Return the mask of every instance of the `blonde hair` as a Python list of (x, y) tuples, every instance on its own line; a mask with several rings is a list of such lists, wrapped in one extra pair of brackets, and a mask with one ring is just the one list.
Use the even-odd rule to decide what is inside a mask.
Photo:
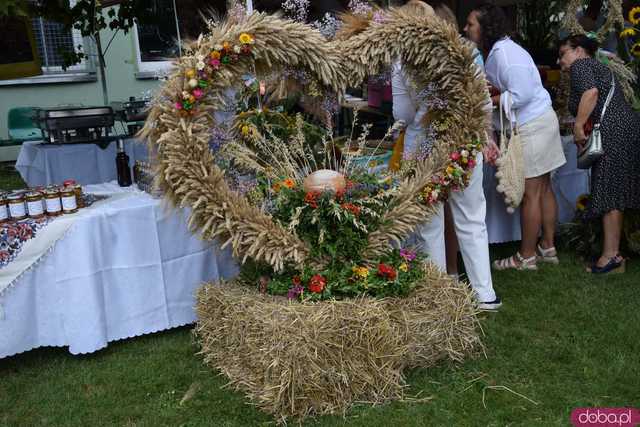
[(401, 7), (401, 10), (405, 11), (412, 14), (431, 15), (435, 14), (434, 10), (431, 6), (420, 0), (409, 0), (405, 5)]
[(437, 16), (445, 21), (454, 27), (459, 32), (459, 27), (457, 19), (454, 13), (448, 6), (444, 4), (439, 4), (441, 5), (436, 6), (435, 11), (434, 11)]

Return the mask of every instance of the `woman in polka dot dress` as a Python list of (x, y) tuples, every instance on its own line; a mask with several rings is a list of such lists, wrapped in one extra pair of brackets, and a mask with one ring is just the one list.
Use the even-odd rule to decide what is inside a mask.
[[(590, 213), (595, 217), (602, 217), (604, 233), (604, 243), (601, 257), (594, 262), (589, 269), (592, 273), (598, 274), (624, 271), (624, 260), (619, 253), (624, 211), (630, 209), (640, 209), (640, 117), (631, 107), (626, 100), (619, 84), (616, 82), (613, 96), (601, 123), (601, 130), (604, 155), (593, 164), (591, 172), (591, 194)], [(559, 62), (562, 68), (570, 72), (571, 88), (569, 103), (570, 112), (576, 117), (574, 137), (577, 144), (583, 144), (586, 140), (585, 126), (599, 122), (604, 104), (611, 87), (613, 75), (609, 68), (593, 57), (598, 48), (597, 42), (583, 35), (575, 35), (565, 39), (560, 43)]]

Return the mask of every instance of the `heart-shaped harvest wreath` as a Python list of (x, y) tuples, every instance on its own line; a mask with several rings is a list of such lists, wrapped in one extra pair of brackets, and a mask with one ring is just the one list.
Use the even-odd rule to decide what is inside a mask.
[[(462, 187), (473, 168), (473, 153), (485, 139), (488, 93), (484, 80), (478, 78), (470, 47), (453, 28), (434, 15), (414, 16), (400, 10), (385, 11), (383, 22), (371, 21), (346, 38), (329, 43), (317, 31), (305, 25), (256, 12), (242, 21), (222, 23), (197, 41), (189, 54), (177, 60), (177, 69), (157, 99), (144, 129), (151, 145), (157, 150), (158, 183), (173, 204), (191, 207), (190, 225), (207, 239), (222, 238), (237, 257), (268, 263), (276, 271), (294, 266), (299, 272), (311, 266), (315, 270), (306, 287), (310, 293), (321, 291), (329, 279), (317, 273), (312, 245), (297, 234), (295, 228), (278, 220), (229, 185), (209, 144), (218, 111), (227, 109), (224, 91), (241, 85), (245, 74), (286, 76), (291, 69), (305, 71), (323, 91), (336, 93), (340, 98), (348, 84), (357, 84), (393, 61), (400, 60), (420, 93), (435, 88), (445, 99), (445, 108), (432, 108), (424, 126), (436, 130), (435, 145), (429, 157), (410, 165), (409, 173), (397, 179), (397, 187), (388, 193), (377, 227), (364, 235), (364, 260), (373, 264), (390, 251), (390, 241), (400, 241), (429, 216), (433, 204), (443, 199), (449, 191)], [(358, 292), (355, 298), (329, 298), (319, 303), (305, 298), (293, 305), (285, 299), (267, 296), (249, 287), (237, 286), (243, 280), (203, 285), (197, 295), (198, 322), (196, 329), (205, 363), (225, 374), (233, 388), (244, 391), (253, 403), (282, 421), (291, 416), (302, 418), (311, 414), (344, 413), (355, 401), (381, 403), (402, 398), (405, 388), (403, 370), (412, 367), (428, 367), (443, 359), (461, 361), (482, 347), (472, 293), (429, 264), (416, 261), (415, 254), (400, 251), (399, 256), (417, 265), (405, 271), (399, 263), (397, 272), (381, 263), (377, 271), (391, 288), (399, 284), (401, 274), (413, 277), (409, 294), (391, 293), (389, 298), (371, 298), (372, 292)], [(374, 283), (362, 263), (353, 272), (364, 287)], [(298, 208), (317, 212), (313, 195)], [(295, 275), (287, 279), (298, 286), (302, 280)]]
[(208, 145), (212, 127), (216, 125), (213, 113), (225, 107), (224, 90), (241, 85), (241, 77), (248, 73), (264, 75), (288, 68), (305, 70), (327, 91), (342, 95), (349, 84), (358, 84), (368, 75), (374, 74), (395, 60), (400, 60), (420, 92), (430, 84), (446, 98), (446, 107), (427, 117), (437, 132), (437, 139), (430, 158), (418, 162), (400, 182), (377, 229), (369, 234), (364, 259), (372, 261), (389, 249), (390, 242), (402, 240), (430, 215), (433, 204), (443, 199), (449, 191), (462, 188), (475, 162), (467, 159), (469, 147), (478, 148), (486, 136), (488, 93), (484, 81), (479, 79), (472, 57), (472, 47), (449, 25), (433, 15), (414, 16), (398, 8), (384, 12), (384, 22), (371, 21), (363, 31), (344, 40), (327, 42), (318, 31), (306, 25), (257, 12), (239, 22), (228, 21), (212, 28), (210, 34), (201, 36), (188, 53), (177, 61), (177, 70), (163, 88), (152, 109), (143, 133), (157, 151), (158, 183), (172, 204), (191, 207), (190, 225), (206, 239), (219, 238), (232, 247), (235, 257), (269, 263), (277, 272), (287, 265), (301, 266), (316, 261), (308, 259), (310, 252), (308, 244), (227, 185), (224, 171), (217, 166)]

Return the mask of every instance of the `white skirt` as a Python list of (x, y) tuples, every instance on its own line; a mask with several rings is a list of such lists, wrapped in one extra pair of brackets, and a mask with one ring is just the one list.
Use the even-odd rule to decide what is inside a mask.
[(553, 108), (549, 108), (546, 112), (539, 117), (519, 127), (520, 136), (524, 154), (525, 178), (533, 178), (541, 176), (557, 169), (566, 163), (566, 159), (564, 153), (562, 145), (559, 127), (559, 122)]

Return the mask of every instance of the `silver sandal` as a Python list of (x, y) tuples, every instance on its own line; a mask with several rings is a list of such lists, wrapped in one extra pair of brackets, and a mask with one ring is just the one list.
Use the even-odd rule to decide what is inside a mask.
[(536, 253), (537, 251), (537, 260), (543, 262), (552, 264), (557, 265), (559, 264), (559, 259), (555, 247), (545, 249), (538, 243)]
[(493, 261), (493, 269), (500, 271), (512, 269), (519, 270), (537, 270), (538, 268), (536, 264), (537, 256), (534, 256), (526, 259), (521, 256), (519, 252), (516, 252), (516, 254), (510, 257)]

